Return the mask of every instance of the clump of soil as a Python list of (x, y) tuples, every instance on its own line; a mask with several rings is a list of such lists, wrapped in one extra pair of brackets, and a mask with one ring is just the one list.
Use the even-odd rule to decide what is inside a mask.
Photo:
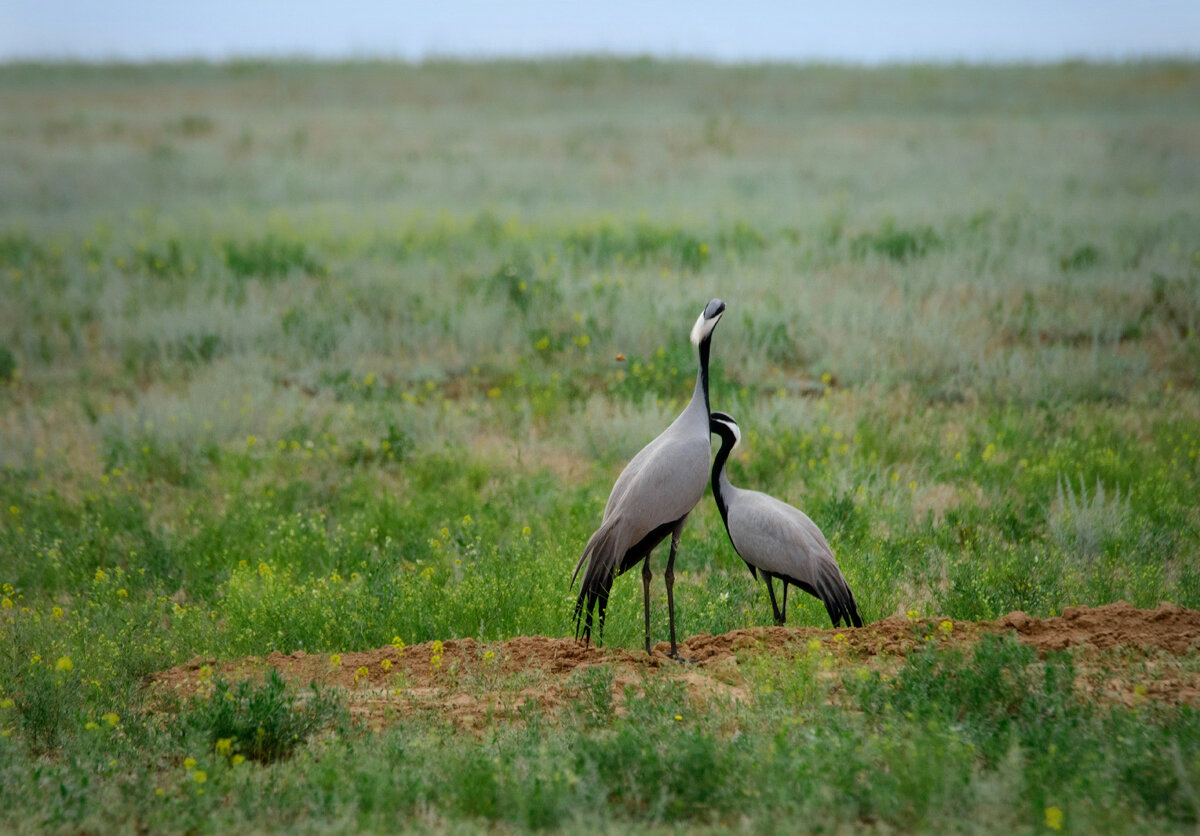
[[(431, 711), (464, 727), (481, 727), (494, 718), (515, 716), (527, 706), (556, 707), (574, 691), (573, 672), (603, 663), (614, 667), (617, 696), (641, 674), (657, 671), (680, 678), (696, 698), (746, 698), (731, 670), (740, 654), (798, 652), (815, 639), (823, 650), (849, 660), (895, 662), (933, 636), (941, 642), (973, 642), (982, 634), (1010, 631), (1042, 653), (1077, 646), (1086, 654), (1126, 647), (1150, 655), (1179, 655), (1200, 649), (1200, 612), (1165, 603), (1150, 611), (1121, 602), (1100, 607), (1069, 607), (1058, 617), (1038, 619), (1017, 611), (989, 623), (891, 617), (856, 629), (826, 629), (802, 627), (761, 627), (737, 630), (718, 636), (702, 634), (684, 640), (679, 652), (695, 664), (682, 666), (665, 656), (670, 646), (661, 642), (649, 658), (644, 652), (581, 645), (573, 639), (523, 636), (488, 644), (470, 638), (339, 654), (279, 653), (224, 662), (200, 657), (152, 676), (152, 688), (185, 696), (203, 692), (215, 676), (231, 680), (262, 677), (270, 667), (301, 688), (311, 683), (346, 688), (355, 712), (379, 723), (409, 711)], [(1200, 702), (1200, 674), (1177, 671), (1151, 677), (1142, 688), (1096, 672), (1083, 671), (1082, 683), (1088, 691), (1129, 703), (1148, 698), (1172, 702)]]

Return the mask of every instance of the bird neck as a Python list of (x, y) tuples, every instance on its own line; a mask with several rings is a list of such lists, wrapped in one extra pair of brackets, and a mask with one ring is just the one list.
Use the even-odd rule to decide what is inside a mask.
[(733, 446), (733, 439), (722, 434), (722, 443), (715, 457), (712, 468), (712, 477), (711, 481), (714, 498), (728, 533), (728, 504), (733, 488), (726, 475), (726, 463)]
[(711, 335), (703, 339), (699, 345), (699, 368), (692, 400), (694, 404), (702, 397), (706, 424), (711, 411), (709, 395), (709, 362), (711, 342)]

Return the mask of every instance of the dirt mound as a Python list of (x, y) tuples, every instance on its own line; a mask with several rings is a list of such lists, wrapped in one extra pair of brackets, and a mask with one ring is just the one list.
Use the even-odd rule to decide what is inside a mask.
[[(204, 692), (215, 676), (231, 680), (260, 678), (274, 667), (286, 679), (301, 687), (310, 683), (348, 689), (355, 711), (385, 723), (396, 711), (434, 711), (466, 726), (481, 726), (494, 717), (514, 716), (530, 703), (550, 708), (579, 689), (570, 677), (575, 671), (604, 663), (614, 667), (616, 694), (655, 668), (680, 678), (696, 697), (745, 698), (735, 671), (738, 654), (798, 652), (816, 640), (823, 651), (849, 660), (898, 659), (933, 636), (944, 642), (972, 642), (985, 633), (1010, 631), (1042, 652), (1078, 645), (1097, 651), (1123, 647), (1180, 654), (1200, 648), (1200, 612), (1165, 603), (1149, 611), (1120, 602), (1095, 608), (1069, 607), (1058, 617), (1038, 619), (1016, 611), (989, 623), (891, 617), (857, 629), (762, 627), (737, 630), (721, 635), (696, 635), (683, 642), (679, 651), (696, 664), (684, 667), (665, 657), (670, 645), (660, 642), (650, 658), (644, 652), (583, 646), (571, 638), (521, 636), (501, 642), (481, 643), (471, 638), (339, 654), (279, 653), (225, 662), (200, 657), (152, 676), (152, 687), (184, 696)], [(1171, 701), (1196, 702), (1200, 687), (1195, 676), (1159, 678), (1150, 696)], [(1087, 687), (1126, 701), (1142, 696), (1119, 682), (1091, 683)]]
[(1164, 603), (1154, 610), (1141, 610), (1123, 601), (1097, 608), (1066, 607), (1061, 617), (1042, 619), (1029, 618), (1022, 612), (1013, 612), (996, 621), (979, 624), (983, 630), (1015, 630), (1023, 642), (1036, 646), (1040, 650), (1062, 649), (1074, 644), (1085, 643), (1100, 649), (1119, 647), (1156, 648), (1176, 653), (1200, 648), (1200, 612)]

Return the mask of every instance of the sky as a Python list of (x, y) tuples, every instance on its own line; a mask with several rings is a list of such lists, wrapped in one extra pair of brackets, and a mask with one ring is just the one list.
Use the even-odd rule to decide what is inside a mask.
[(1070, 59), (1130, 59), (1167, 56), (1200, 58), (1200, 0), (1091, 0), (1014, 0), (1008, 3), (967, 0), (855, 0), (811, 2), (772, 0), (661, 2), (654, 0), (483, 2), (476, 0), (343, 0), (337, 3), (314, 0), (208, 0), (0, 0), (0, 61), (47, 59), (105, 60), (206, 59), (293, 56), (321, 58), (396, 58), (533, 56), (590, 53), (702, 58), (720, 61), (949, 62), (1060, 61)]

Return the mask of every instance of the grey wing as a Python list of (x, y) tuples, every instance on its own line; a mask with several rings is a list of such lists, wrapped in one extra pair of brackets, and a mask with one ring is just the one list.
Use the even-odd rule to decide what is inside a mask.
[(844, 618), (848, 625), (862, 626), (853, 595), (824, 536), (817, 525), (800, 510), (779, 500), (756, 491), (739, 492), (737, 503), (729, 509), (729, 529), (734, 546), (743, 559), (757, 567), (794, 584), (824, 602), (835, 626)]
[(640, 450), (625, 466), (614, 484), (604, 510), (603, 519), (608, 520), (620, 498), (627, 493), (631, 484), (637, 480), (637, 476), (662, 440), (661, 436), (656, 438)]
[(602, 634), (608, 597), (615, 575), (626, 569), (623, 562), (628, 552), (652, 532), (685, 517), (699, 501), (707, 484), (707, 471), (710, 448), (707, 439), (685, 439), (661, 436), (637, 454), (622, 472), (610, 496), (601, 527), (590, 538), (577, 564), (571, 584), (583, 569), (584, 575), (574, 609), (577, 638), (581, 633), (586, 641), (590, 641), (593, 629), (593, 611), (598, 611), (597, 635)]
[(688, 514), (700, 500), (707, 485), (710, 447), (707, 439), (684, 438), (661, 436), (641, 450), (619, 476), (610, 495), (604, 514), (604, 521), (619, 517), (630, 523), (632, 542), (636, 542), (659, 525), (677, 520)]

